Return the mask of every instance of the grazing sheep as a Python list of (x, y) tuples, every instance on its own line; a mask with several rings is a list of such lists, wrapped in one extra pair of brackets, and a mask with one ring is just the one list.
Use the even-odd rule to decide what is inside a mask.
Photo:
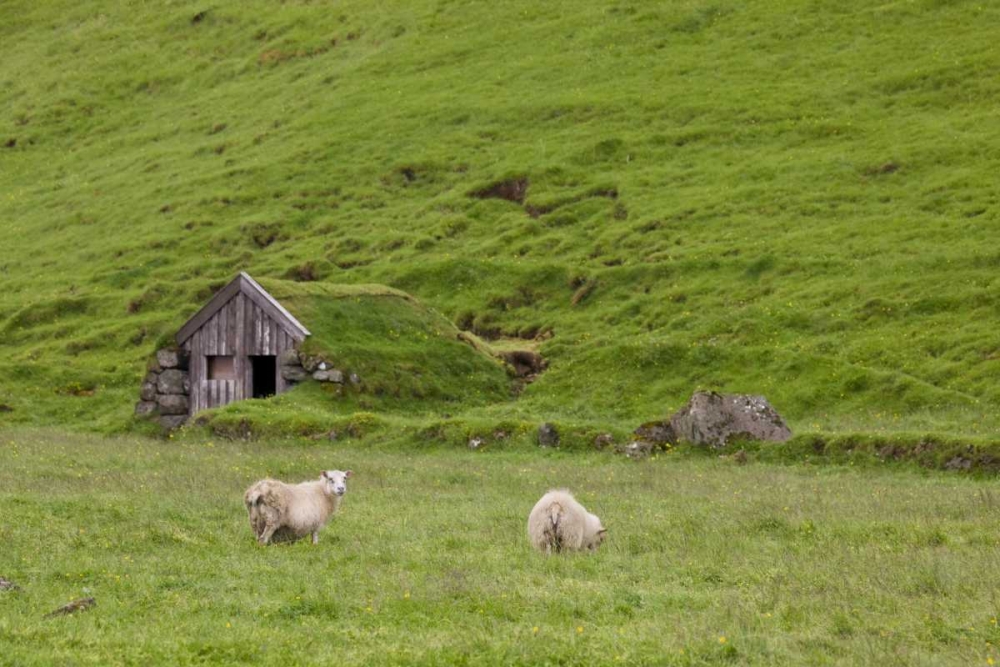
[(596, 550), (604, 540), (606, 532), (598, 517), (586, 511), (584, 507), (578, 503), (567, 490), (552, 490), (545, 494), (536, 504), (529, 515), (527, 528), (530, 541), (535, 548), (548, 554), (565, 550)]
[(346, 492), (346, 479), (352, 476), (352, 471), (327, 470), (322, 472), (319, 480), (290, 485), (277, 480), (265, 479), (255, 483), (245, 492), (244, 500), (248, 511), (251, 527), (260, 545), (265, 545), (273, 541), (294, 541), (311, 534), (313, 544), (318, 543), (318, 532), (338, 509), (342, 497)]

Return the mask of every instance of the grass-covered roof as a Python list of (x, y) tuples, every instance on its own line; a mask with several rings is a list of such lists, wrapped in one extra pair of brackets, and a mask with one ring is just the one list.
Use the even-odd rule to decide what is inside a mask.
[(311, 334), (300, 347), (303, 352), (322, 357), (346, 373), (360, 376), (363, 393), (381, 397), (480, 404), (505, 399), (510, 395), (508, 379), (502, 364), (485, 352), (459, 340), (459, 330), (448, 319), (404, 292), (380, 285), (340, 285), (261, 279), (260, 284), (310, 330)]

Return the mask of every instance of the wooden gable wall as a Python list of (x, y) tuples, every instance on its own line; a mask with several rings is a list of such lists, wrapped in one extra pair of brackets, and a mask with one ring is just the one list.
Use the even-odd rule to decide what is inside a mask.
[[(275, 389), (278, 394), (289, 388), (281, 375), (277, 358), (285, 351), (294, 347), (296, 340), (279, 322), (242, 292), (238, 292), (199, 327), (182, 346), (190, 357), (190, 415), (204, 409), (223, 406), (233, 401), (251, 397), (253, 384), (252, 367), (248, 355), (275, 355)], [(208, 380), (207, 356), (215, 355), (234, 356), (234, 380)]]

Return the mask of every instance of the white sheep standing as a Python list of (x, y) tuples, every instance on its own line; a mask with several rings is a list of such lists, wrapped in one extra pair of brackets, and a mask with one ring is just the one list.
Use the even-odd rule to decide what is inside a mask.
[(353, 475), (352, 471), (326, 470), (321, 473), (319, 480), (299, 483), (293, 485), (271, 479), (260, 480), (247, 489), (244, 498), (252, 529), (260, 545), (265, 545), (273, 541), (294, 541), (311, 534), (313, 544), (318, 543), (318, 532), (338, 509), (342, 498), (346, 491), (346, 480)]
[(553, 552), (583, 550), (596, 550), (604, 540), (606, 532), (597, 516), (590, 513), (566, 490), (551, 490), (538, 501), (529, 515), (527, 528), (530, 541), (535, 548), (548, 554)]

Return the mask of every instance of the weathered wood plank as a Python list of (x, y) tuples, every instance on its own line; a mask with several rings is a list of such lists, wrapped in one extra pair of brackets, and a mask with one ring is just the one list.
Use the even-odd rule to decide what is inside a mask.
[(241, 400), (246, 397), (243, 389), (245, 385), (244, 381), (245, 373), (244, 366), (246, 362), (245, 331), (245, 297), (240, 293), (234, 301), (235, 312), (234, 345), (234, 371), (236, 380), (234, 400)]
[(201, 330), (204, 349), (204, 353), (207, 355), (212, 356), (217, 354), (216, 347), (217, 339), (214, 327), (217, 318), (214, 316), (209, 319)]
[(260, 308), (255, 303), (255, 337), (254, 354), (259, 355), (263, 354), (263, 344), (264, 316)]
[(186, 341), (185, 345), (190, 345), (189, 370), (189, 383), (190, 387), (189, 398), (189, 415), (193, 415), (201, 409), (198, 399), (199, 397), (197, 389), (201, 377), (199, 373), (200, 367), (200, 362), (202, 358), (199, 336), (196, 333)]
[(228, 307), (224, 306), (220, 310), (218, 314), (218, 354), (223, 355), (228, 355), (227, 346), (227, 340), (226, 333), (228, 329)]
[(214, 315), (220, 307), (228, 301), (243, 288), (244, 282), (243, 275), (241, 274), (215, 294), (204, 307), (197, 312), (188, 322), (183, 325), (174, 338), (179, 344), (185, 341), (204, 325), (206, 321)]
[(269, 354), (270, 344), (270, 320), (262, 310), (261, 327), (261, 350), (260, 354), (265, 355)]
[(300, 342), (311, 333), (299, 321), (245, 272), (241, 272), (236, 278), (214, 295), (210, 301), (182, 326), (175, 337), (178, 345), (186, 341), (222, 308), (238, 294), (243, 294), (291, 336), (295, 340)]
[(276, 352), (277, 356), (276, 361), (276, 393), (279, 394), (284, 392), (287, 388), (286, 382), (282, 376), (281, 369), (281, 356), (288, 346), (288, 342), (289, 338), (288, 334), (279, 327), (277, 335), (277, 339)]
[(227, 306), (228, 311), (226, 335), (226, 340), (227, 354), (235, 355), (237, 348), (235, 341), (236, 317), (236, 300), (234, 297)]
[(299, 340), (302, 340), (311, 333), (288, 311), (244, 271), (241, 275), (244, 279), (242, 291), (261, 308), (270, 318), (274, 319)]

